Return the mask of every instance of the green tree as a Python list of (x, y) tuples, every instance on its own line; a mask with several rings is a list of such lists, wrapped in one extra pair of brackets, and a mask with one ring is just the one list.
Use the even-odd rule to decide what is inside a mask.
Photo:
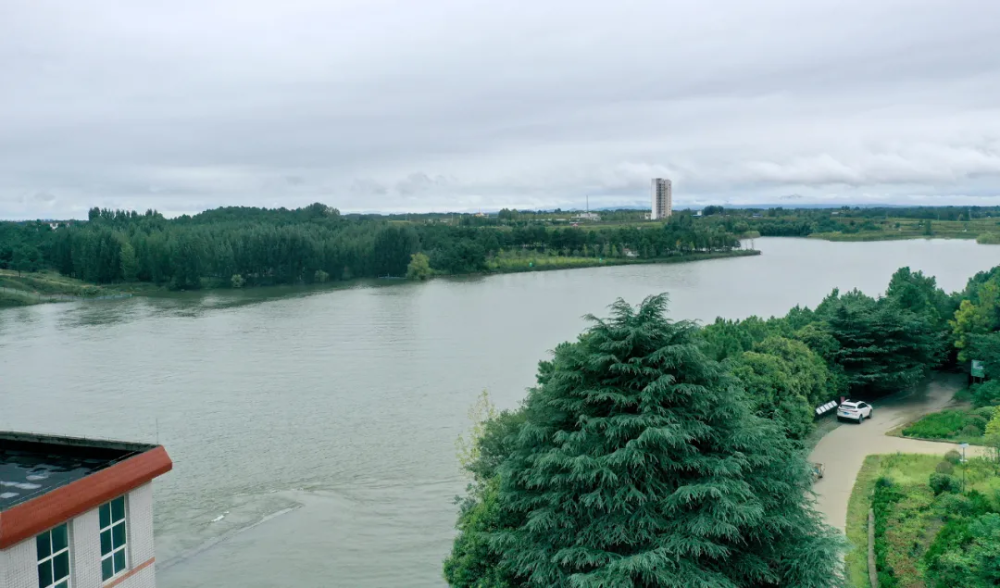
[(823, 302), (829, 305), (824, 308), (831, 335), (837, 340), (838, 346), (831, 359), (842, 368), (853, 393), (881, 395), (912, 386), (936, 362), (937, 336), (925, 319), (885, 299), (878, 301), (856, 291)]
[(812, 404), (800, 391), (791, 372), (791, 367), (783, 360), (777, 356), (751, 351), (743, 354), (734, 362), (733, 373), (743, 384), (748, 396), (753, 410), (758, 416), (777, 422), (782, 428), (787, 436), (794, 439), (803, 439), (812, 429)]
[(514, 440), (524, 422), (524, 411), (497, 411), (485, 390), (478, 398), (469, 415), (473, 423), (471, 432), (459, 438), (457, 445), (459, 460), (472, 479), (466, 498), (462, 501), (457, 526), (459, 533), (454, 542), (452, 553), (444, 562), (444, 577), (450, 586), (466, 588), (510, 588), (517, 585), (513, 575), (501, 566), (499, 553), (490, 547), (490, 536), (502, 529), (513, 526), (522, 521), (514, 513), (500, 508), (498, 497), (500, 482), (497, 469), (511, 452)]
[(803, 456), (774, 423), (752, 415), (736, 380), (700, 350), (695, 324), (667, 321), (665, 296), (647, 298), (638, 309), (616, 301), (610, 320), (599, 320), (575, 342), (557, 346), (553, 360), (540, 365), (539, 385), (525, 401), (525, 421), (510, 454), (499, 469), (498, 507), (518, 522), (492, 535), (489, 548), (501, 557), (494, 569), (509, 571), (522, 586), (575, 587), (621, 586), (824, 587), (844, 585), (840, 562), (841, 542), (813, 510), (808, 496), (811, 481)]
[(135, 251), (132, 245), (127, 241), (123, 241), (121, 245), (120, 256), (122, 279), (127, 282), (133, 282), (136, 278), (138, 267)]
[(38, 271), (40, 254), (37, 247), (27, 244), (23, 244), (13, 250), (12, 267), (20, 275), (24, 272), (33, 272)]
[(412, 254), (410, 262), (407, 267), (406, 277), (411, 280), (425, 280), (432, 276), (432, 272), (428, 256), (419, 252)]
[(968, 349), (973, 336), (989, 333), (997, 329), (1000, 324), (1000, 288), (997, 277), (993, 277), (986, 282), (978, 286), (975, 291), (975, 300), (968, 298), (962, 300), (959, 307), (950, 323), (955, 337), (955, 345), (959, 350), (958, 358), (961, 362), (979, 358), (970, 357)]

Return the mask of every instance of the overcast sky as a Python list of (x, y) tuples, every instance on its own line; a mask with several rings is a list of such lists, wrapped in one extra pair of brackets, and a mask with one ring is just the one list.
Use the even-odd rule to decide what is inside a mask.
[(715, 0), (677, 2), (660, 0), (393, 0), (73, 1), (7, 0), (0, 3), (0, 218), (83, 218), (89, 206), (159, 210), (171, 215), (224, 205), (299, 206), (318, 201), (349, 211), (495, 210), (502, 207), (582, 207), (589, 193), (591, 207), (648, 204), (650, 177), (672, 177), (676, 205), (775, 203), (837, 203), (1000, 204), (1000, 0)]

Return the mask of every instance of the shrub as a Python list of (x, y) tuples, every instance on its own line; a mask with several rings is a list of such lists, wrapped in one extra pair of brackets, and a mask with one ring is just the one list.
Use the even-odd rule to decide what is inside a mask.
[(945, 492), (956, 492), (960, 489), (960, 484), (957, 479), (950, 475), (938, 473), (930, 475), (929, 485), (936, 496)]
[(992, 406), (987, 406), (983, 407), (977, 408), (970, 413), (983, 418), (989, 421), (995, 414), (998, 407)]
[(975, 437), (982, 436), (983, 430), (973, 424), (969, 424), (964, 427), (961, 432), (962, 435), (968, 437)]
[(245, 280), (242, 275), (238, 274), (234, 274), (231, 278), (231, 286), (234, 288), (242, 288), (245, 284)]
[(940, 474), (946, 474), (951, 475), (954, 471), (954, 466), (951, 462), (947, 461), (943, 461), (936, 465), (935, 471)]
[(329, 273), (328, 273), (321, 269), (318, 269), (314, 274), (314, 281), (318, 283), (322, 283), (326, 282), (329, 278)]
[(945, 454), (944, 459), (954, 465), (960, 464), (961, 460), (961, 454), (956, 450), (950, 450)]
[(939, 502), (941, 509), (949, 518), (954, 517), (962, 517), (971, 515), (974, 511), (973, 505), (968, 498), (960, 494), (952, 494), (948, 493), (940, 497)]
[(978, 429), (980, 435), (984, 432), (988, 423), (989, 419), (983, 417), (979, 415), (974, 414), (970, 414), (966, 420), (966, 427), (972, 426)]
[(973, 387), (973, 402), (976, 407), (985, 407), (994, 406), (1000, 404), (1000, 381), (996, 380), (991, 380)]

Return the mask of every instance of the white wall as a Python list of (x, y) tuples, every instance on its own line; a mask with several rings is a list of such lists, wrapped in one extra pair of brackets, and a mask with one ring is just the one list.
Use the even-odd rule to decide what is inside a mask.
[(38, 588), (37, 569), (37, 556), (35, 540), (34, 537), (0, 552), (0, 588)]
[[(99, 513), (98, 509), (93, 509), (73, 519), (70, 524), (72, 587), (77, 588), (102, 588), (101, 567)], [(148, 483), (129, 493), (126, 503), (128, 522), (127, 531), (128, 566), (130, 570), (143, 564), (154, 557), (152, 499), (152, 484)], [(0, 588), (38, 588), (36, 543), (33, 537), (4, 550), (0, 550)], [(121, 588), (155, 588), (155, 567), (151, 565), (116, 585)]]

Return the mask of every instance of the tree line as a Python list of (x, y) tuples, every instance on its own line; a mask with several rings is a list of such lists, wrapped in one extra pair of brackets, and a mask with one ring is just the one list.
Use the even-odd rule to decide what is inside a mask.
[(687, 218), (658, 227), (625, 226), (596, 230), (574, 227), (552, 228), (540, 224), (517, 226), (464, 226), (433, 221), (401, 221), (369, 216), (346, 216), (320, 203), (296, 210), (237, 207), (222, 208), (168, 220), (158, 213), (91, 209), (88, 221), (52, 229), (48, 223), (0, 223), (0, 268), (30, 271), (49, 269), (93, 283), (148, 282), (180, 289), (195, 289), (203, 286), (288, 284), (405, 275), (415, 253), (427, 255), (431, 271), (445, 275), (486, 271), (489, 259), (507, 252), (524, 252), (552, 256), (596, 258), (632, 257), (652, 259), (694, 252), (729, 250), (741, 246), (737, 236), (721, 227), (700, 227)]
[(994, 358), (988, 373), (1000, 373), (1000, 267), (974, 276), (963, 291), (947, 295), (930, 276), (903, 267), (892, 276), (884, 297), (834, 290), (814, 309), (796, 306), (783, 317), (718, 320), (705, 326), (666, 319), (666, 297), (651, 297), (636, 309), (618, 300), (608, 318), (598, 320), (576, 340), (559, 345), (550, 360), (539, 362), (537, 383), (518, 410), (498, 412), (488, 408), (460, 458), (472, 481), (461, 504), (453, 550), (444, 563), (444, 577), (452, 587), (603, 586), (835, 587), (847, 585), (840, 559), (845, 546), (839, 534), (825, 525), (806, 498), (811, 482), (802, 442), (814, 428), (814, 408), (842, 396), (871, 399), (913, 386), (933, 368), (955, 367), (973, 356)]

